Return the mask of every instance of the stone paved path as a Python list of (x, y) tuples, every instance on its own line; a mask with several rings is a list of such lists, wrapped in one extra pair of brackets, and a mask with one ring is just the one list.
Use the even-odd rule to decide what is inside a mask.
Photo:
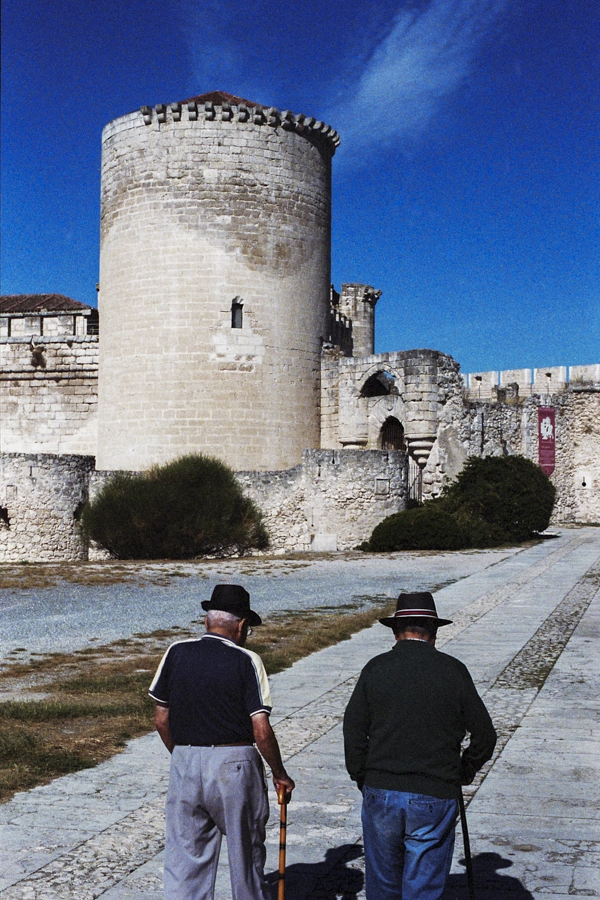
[[(437, 593), (439, 614), (453, 618), (454, 624), (441, 630), (438, 646), (467, 663), (494, 719), (500, 737), (495, 755), (466, 795), (477, 886), (477, 900), (554, 900), (600, 896), (600, 651), (600, 528), (564, 529), (558, 538), (506, 557)], [(18, 796), (0, 808), (0, 898), (8, 900), (160, 900), (163, 809), (169, 758), (155, 735), (131, 742), (126, 752), (95, 769), (81, 772)], [(364, 896), (360, 825), (360, 798), (343, 769), (341, 718), (345, 704), (365, 660), (390, 647), (390, 633), (378, 625), (310, 657), (271, 679), (277, 714), (273, 719), (288, 767), (299, 785), (289, 809), (287, 900), (359, 900)], [(455, 858), (445, 900), (467, 900), (459, 828)], [(268, 872), (276, 868), (278, 829), (274, 820), (268, 834)], [(230, 898), (226, 860), (218, 878), (217, 900)]]

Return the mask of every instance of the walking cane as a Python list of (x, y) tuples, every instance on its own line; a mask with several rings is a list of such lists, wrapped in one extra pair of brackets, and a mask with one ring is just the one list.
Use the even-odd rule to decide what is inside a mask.
[(284, 900), (285, 894), (285, 875), (286, 853), (287, 806), (288, 800), (286, 797), (286, 791), (285, 786), (281, 785), (277, 787), (277, 797), (280, 808), (280, 833), (279, 854), (278, 887), (277, 900)]
[(464, 798), (461, 789), (459, 797), (459, 806), (464, 848), (469, 900), (475, 900), (473, 871), (469, 836), (468, 831)]

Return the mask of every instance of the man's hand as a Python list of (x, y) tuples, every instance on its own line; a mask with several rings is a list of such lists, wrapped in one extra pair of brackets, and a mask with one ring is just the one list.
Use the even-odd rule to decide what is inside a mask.
[(280, 786), (285, 789), (285, 804), (290, 801), (292, 792), (295, 787), (295, 782), (286, 774), (285, 778), (277, 778), (273, 777), (273, 782), (279, 797)]
[(470, 762), (463, 752), (461, 759), (460, 780), (462, 786), (469, 786), (474, 780), (477, 770)]
[(271, 769), (276, 790), (280, 784), (285, 788), (287, 803), (296, 784), (288, 775), (283, 765), (278, 743), (267, 714), (261, 712), (252, 716), (253, 733), (256, 744), (261, 754)]

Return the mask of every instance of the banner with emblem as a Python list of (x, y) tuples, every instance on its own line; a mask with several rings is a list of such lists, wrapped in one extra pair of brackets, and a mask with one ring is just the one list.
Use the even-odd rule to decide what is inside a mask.
[(543, 472), (547, 475), (551, 475), (555, 468), (555, 412), (554, 408), (548, 407), (538, 407), (538, 458), (539, 464)]

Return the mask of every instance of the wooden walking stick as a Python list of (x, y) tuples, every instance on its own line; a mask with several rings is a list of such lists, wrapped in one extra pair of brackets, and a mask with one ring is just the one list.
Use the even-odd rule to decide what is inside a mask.
[(465, 806), (463, 794), (461, 789), (459, 797), (459, 806), (464, 849), (469, 900), (475, 900), (475, 896), (472, 861), (469, 836), (468, 831)]
[(280, 808), (280, 833), (279, 854), (278, 887), (277, 900), (284, 900), (285, 894), (285, 875), (286, 853), (287, 808), (288, 799), (286, 797), (286, 791), (285, 786), (279, 785), (277, 789), (277, 797)]

